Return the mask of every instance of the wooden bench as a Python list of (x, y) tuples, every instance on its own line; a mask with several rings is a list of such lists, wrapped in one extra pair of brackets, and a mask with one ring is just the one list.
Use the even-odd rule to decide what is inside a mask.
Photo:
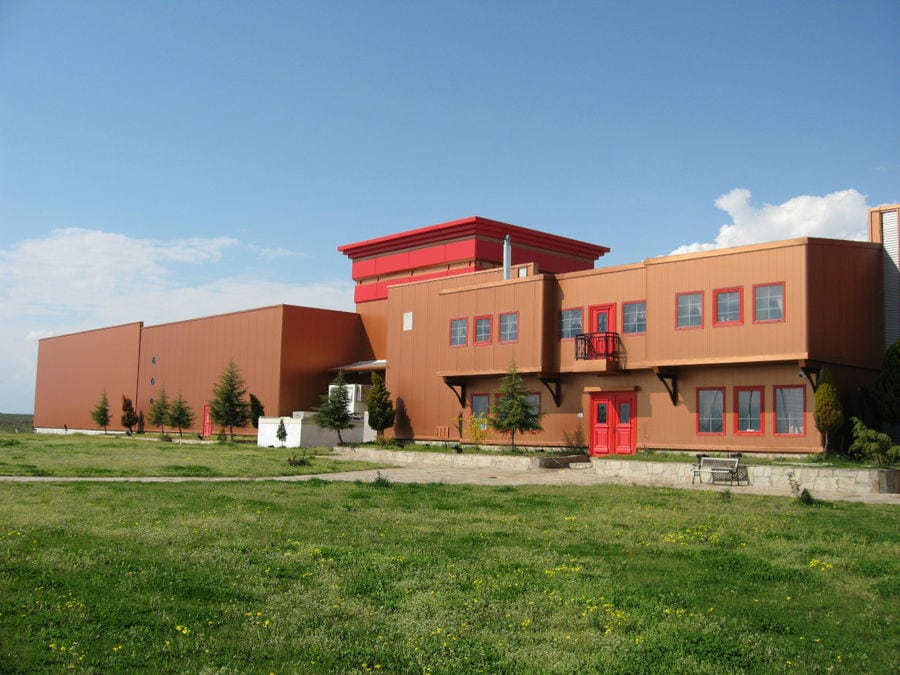
[(740, 466), (740, 457), (712, 457), (700, 455), (698, 464), (692, 468), (692, 485), (699, 476), (701, 484), (703, 480), (703, 475), (708, 473), (711, 484), (719, 480), (727, 480), (730, 485), (740, 485), (741, 479), (749, 482), (745, 466)]

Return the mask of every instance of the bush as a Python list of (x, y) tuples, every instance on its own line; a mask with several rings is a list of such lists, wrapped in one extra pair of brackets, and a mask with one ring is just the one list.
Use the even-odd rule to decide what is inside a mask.
[(900, 461), (900, 446), (894, 445), (892, 439), (886, 434), (868, 427), (859, 419), (855, 417), (851, 419), (853, 426), (853, 433), (854, 439), (849, 448), (854, 455), (879, 466), (887, 466), (896, 462)]

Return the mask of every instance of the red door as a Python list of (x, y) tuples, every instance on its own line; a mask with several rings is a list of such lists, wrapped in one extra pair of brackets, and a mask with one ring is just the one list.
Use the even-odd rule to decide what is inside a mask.
[(592, 393), (591, 400), (591, 428), (589, 453), (594, 456), (612, 454), (634, 454), (636, 447), (636, 394), (631, 392)]
[(592, 337), (594, 357), (606, 357), (612, 352), (611, 339), (606, 337), (604, 334), (616, 332), (616, 304), (604, 304), (589, 306), (589, 331), (595, 335)]

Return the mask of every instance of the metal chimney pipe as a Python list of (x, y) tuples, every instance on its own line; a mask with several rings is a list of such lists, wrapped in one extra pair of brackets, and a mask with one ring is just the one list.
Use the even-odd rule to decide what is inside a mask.
[(507, 234), (504, 239), (503, 254), (503, 279), (506, 280), (510, 279), (511, 273), (511, 237)]

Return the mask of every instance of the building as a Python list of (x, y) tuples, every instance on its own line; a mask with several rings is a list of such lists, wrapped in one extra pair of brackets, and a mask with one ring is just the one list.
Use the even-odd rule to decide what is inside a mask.
[(118, 393), (132, 393), (138, 409), (145, 410), (162, 385), (171, 396), (179, 390), (198, 412), (228, 360), (234, 360), (270, 415), (284, 415), (316, 405), (336, 369), (344, 369), (351, 381), (367, 382), (371, 370), (383, 372), (398, 409), (395, 437), (423, 441), (470, 441), (472, 417), (490, 410), (501, 378), (513, 363), (524, 378), (544, 427), (522, 441), (535, 446), (586, 446), (594, 455), (631, 453), (640, 448), (743, 451), (817, 452), (822, 444), (813, 422), (814, 390), (822, 367), (831, 370), (846, 406), (853, 408), (859, 390), (876, 376), (886, 346), (900, 330), (897, 218), (900, 205), (871, 210), (869, 242), (806, 238), (685, 255), (656, 258), (629, 265), (594, 268), (608, 248), (475, 217), (339, 247), (351, 260), (357, 310), (353, 313), (280, 306), (151, 327), (134, 324), (40, 341), (34, 424), (40, 429), (91, 428), (90, 411), (105, 388), (114, 409)]

